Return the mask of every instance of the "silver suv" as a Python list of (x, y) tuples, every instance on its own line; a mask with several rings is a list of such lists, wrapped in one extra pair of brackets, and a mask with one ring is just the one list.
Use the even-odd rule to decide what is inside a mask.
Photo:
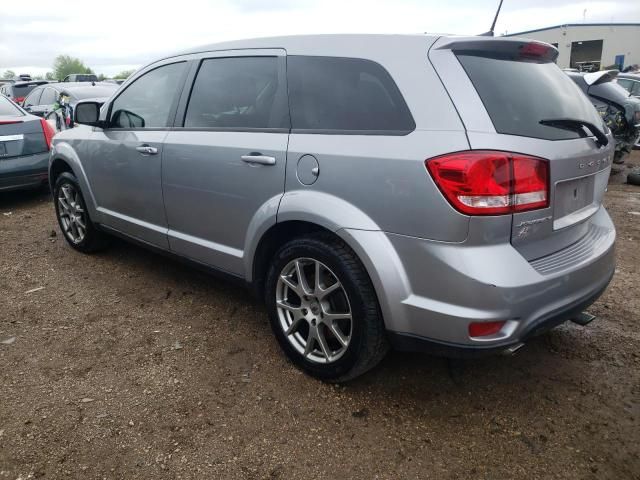
[(459, 356), (514, 350), (530, 337), (578, 315), (604, 291), (614, 272), (614, 227), (602, 204), (613, 153), (612, 137), (588, 99), (554, 63), (558, 51), (549, 45), (516, 38), (334, 35), (260, 39), (207, 46), (162, 59), (139, 70), (103, 106), (91, 101), (77, 103), (75, 117), (80, 126), (56, 135), (50, 159), (50, 173), (58, 222), (72, 248), (87, 253), (101, 248), (113, 233), (244, 280), (266, 303), (275, 336), (290, 359), (308, 373), (330, 381), (349, 380), (375, 366), (390, 347)]

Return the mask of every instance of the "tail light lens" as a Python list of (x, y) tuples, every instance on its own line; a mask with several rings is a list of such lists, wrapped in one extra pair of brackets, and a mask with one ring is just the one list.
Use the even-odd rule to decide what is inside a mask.
[(496, 334), (501, 330), (506, 321), (495, 321), (493, 322), (474, 322), (469, 324), (468, 331), (470, 337), (484, 337)]
[(549, 173), (548, 160), (509, 152), (491, 151), (467, 151), (441, 156), (425, 161), (426, 167), (436, 184), (453, 207), (462, 213), (469, 215), (499, 215), (549, 207)]
[(54, 136), (56, 132), (47, 120), (41, 118), (40, 121), (44, 136), (47, 147), (47, 151), (51, 149), (51, 143)]
[(25, 97), (23, 96), (21, 97), (15, 97), (14, 101), (18, 104), (22, 104), (22, 103), (25, 99)]

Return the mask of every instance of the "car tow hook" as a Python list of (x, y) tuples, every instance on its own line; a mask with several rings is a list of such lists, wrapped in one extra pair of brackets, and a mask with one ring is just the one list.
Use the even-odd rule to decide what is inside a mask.
[(585, 326), (591, 322), (595, 319), (596, 319), (596, 316), (588, 313), (586, 312), (582, 312), (582, 313), (575, 317), (570, 319), (572, 322), (582, 326)]

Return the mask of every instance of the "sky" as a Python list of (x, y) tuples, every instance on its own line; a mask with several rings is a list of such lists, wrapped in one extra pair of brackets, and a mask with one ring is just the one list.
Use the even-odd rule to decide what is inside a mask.
[[(199, 45), (236, 39), (294, 34), (333, 33), (423, 33), (478, 34), (489, 30), (499, 0), (184, 0), (168, 2), (161, 0), (104, 0), (100, 1), (76, 0), (31, 0), (0, 11), (0, 76), (7, 68), (19, 73), (42, 74), (51, 70), (54, 58), (61, 53), (79, 58), (96, 72), (111, 76), (123, 70), (137, 68), (166, 54)], [(566, 23), (623, 22), (640, 22), (640, 0), (504, 0), (502, 11), (496, 26), (496, 34), (509, 33)]]

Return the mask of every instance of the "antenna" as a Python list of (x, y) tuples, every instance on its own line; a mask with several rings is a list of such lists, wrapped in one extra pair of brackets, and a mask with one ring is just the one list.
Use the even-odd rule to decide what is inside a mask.
[(503, 0), (500, 0), (493, 22), (489, 31), (482, 34), (479, 36), (489, 36), (493, 37), (494, 35), (494, 31), (497, 20), (502, 6)]

